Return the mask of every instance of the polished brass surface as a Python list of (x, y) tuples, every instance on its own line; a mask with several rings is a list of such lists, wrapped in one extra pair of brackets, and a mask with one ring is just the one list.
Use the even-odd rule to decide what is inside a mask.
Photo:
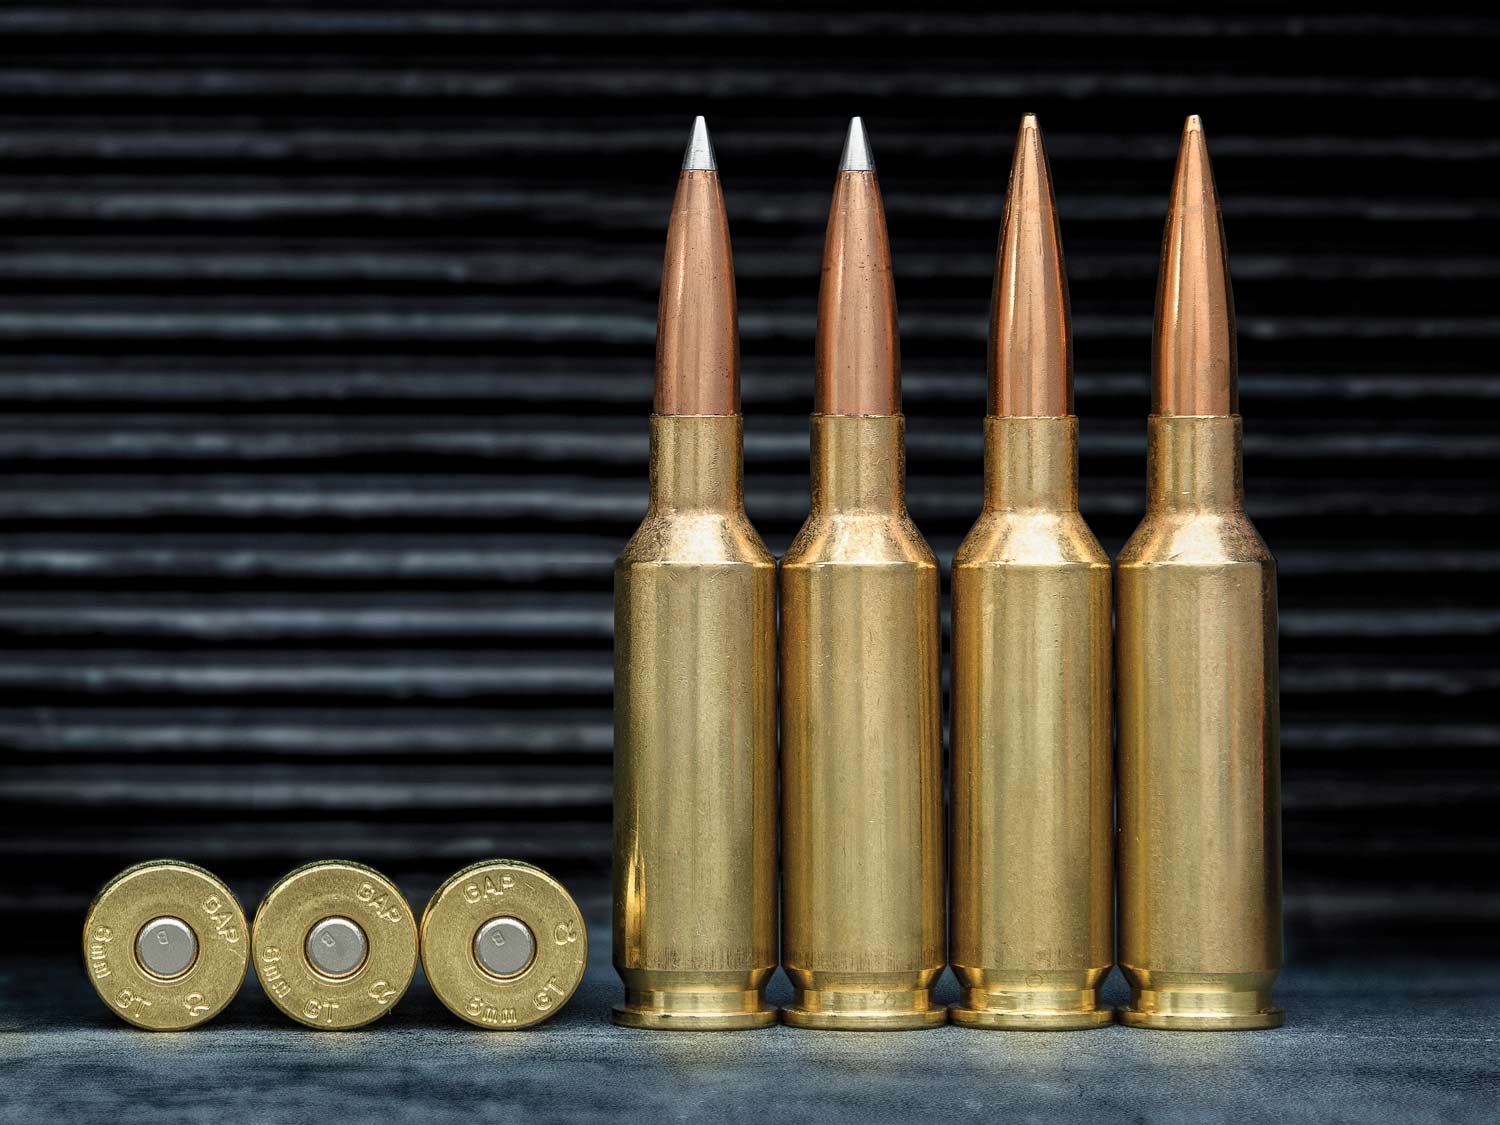
[(639, 1027), (709, 1030), (747, 1029), (775, 1023), (763, 991), (777, 960), (775, 562), (744, 514), (740, 417), (657, 416), (651, 420), (651, 498), (647, 516), (615, 566), (614, 964), (625, 986), (625, 1001), (613, 1011), (616, 1023)]
[(659, 303), (654, 412), (658, 414), (733, 414), (739, 411), (739, 359), (735, 282), (728, 225), (718, 171), (690, 169), (681, 172), (669, 224)]
[(1149, 432), (1149, 504), (1146, 518), (1118, 558), (1117, 579), (1120, 963), (1133, 992), (1120, 1021), (1138, 1027), (1212, 1030), (1277, 1027), (1283, 1018), (1270, 993), (1282, 962), (1276, 574), (1274, 560), (1242, 509), (1240, 419), (1229, 417), (1152, 417)]
[(938, 576), (937, 561), (905, 511), (903, 419), (899, 416), (814, 416), (812, 422), (812, 499), (810, 516), (782, 562), (783, 962), (797, 994), (783, 1021), (801, 1027), (871, 1030), (925, 1027), (945, 1020), (930, 991), (944, 964), (944, 869), (940, 732)]
[(1200, 119), (1190, 115), (1184, 127), (1164, 233), (1159, 276), (1153, 344), (1153, 415), (1224, 416), (1238, 412), (1236, 339), (1233, 298), (1219, 202)]
[[(226, 885), (206, 870), (178, 860), (155, 860), (131, 866), (105, 884), (90, 904), (83, 927), (83, 952), (87, 977), (105, 1005), (128, 1023), (147, 1030), (177, 1031), (195, 1027), (216, 1016), (238, 992), (248, 969), (249, 930), (239, 903)], [(137, 951), (137, 940), (145, 926), (165, 918), (173, 932), (182, 924), (191, 932), (195, 950), (187, 967), (164, 977), (147, 969)]]
[(1101, 1026), (1113, 1018), (1099, 1003), (1098, 988), (1113, 961), (1111, 564), (1078, 512), (1076, 421), (1075, 417), (987, 417), (985, 509), (956, 554), (953, 568), (952, 859), (951, 961), (962, 988), (962, 1001), (949, 1012), (956, 1024), (1010, 1029), (1061, 1030)]
[[(421, 962), (429, 985), (445, 1006), (470, 1024), (487, 1029), (520, 1029), (538, 1024), (556, 1014), (575, 993), (586, 966), (588, 944), (585, 924), (577, 905), (560, 882), (541, 869), (520, 861), (497, 859), (472, 864), (445, 880), (428, 903), (421, 920)], [(516, 971), (498, 975), (486, 969), (476, 951), (476, 937), (495, 919), (519, 922), (535, 944), (529, 959)]]
[[(414, 975), (417, 957), (417, 928), (410, 907), (395, 885), (374, 869), (351, 861), (327, 860), (308, 864), (287, 874), (270, 889), (257, 910), (252, 928), (252, 946), (256, 971), (265, 992), (279, 1010), (297, 1022), (322, 1030), (342, 1030), (363, 1026), (385, 1015), (401, 999)], [(308, 959), (308, 935), (320, 923), (330, 919), (352, 919), (362, 931), (368, 945), (362, 962), (351, 972), (335, 975), (319, 971)]]
[(1072, 414), (1072, 345), (1067, 281), (1053, 188), (1040, 129), (1035, 115), (1024, 116), (1016, 142), (997, 257), (992, 302), (989, 359), (989, 414), (1001, 416), (1062, 416)]
[(900, 413), (899, 336), (891, 257), (882, 200), (875, 171), (840, 171), (836, 180), (826, 234), (819, 299), (816, 355), (815, 412), (822, 414), (893, 415)]

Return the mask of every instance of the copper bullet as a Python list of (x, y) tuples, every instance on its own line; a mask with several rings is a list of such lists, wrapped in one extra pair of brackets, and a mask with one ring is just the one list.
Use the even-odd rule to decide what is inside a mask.
[(943, 858), (938, 572), (936, 559), (907, 514), (894, 287), (879, 190), (862, 123), (857, 117), (849, 129), (827, 232), (818, 325), (816, 411), (812, 418), (812, 511), (782, 562), (783, 961), (796, 993), (782, 1020), (803, 1028), (866, 1030), (922, 1028), (941, 1023), (946, 1013), (933, 1002), (932, 988), (944, 964)]
[(669, 223), (659, 302), (654, 413), (661, 415), (731, 415), (739, 412), (739, 353), (734, 272), (726, 211), (714, 153), (703, 117), (697, 117), (684, 159)]
[(1017, 139), (996, 266), (990, 332), (989, 377), (989, 413), (995, 416), (1052, 417), (1072, 414), (1072, 346), (1068, 290), (1052, 183), (1036, 115), (1027, 114), (1023, 120)]
[(851, 122), (835, 185), (825, 241), (819, 302), (816, 352), (815, 413), (826, 415), (895, 415), (900, 413), (900, 369), (898, 323), (889, 243), (878, 179), (861, 118)]
[(769, 1026), (777, 1016), (763, 994), (777, 958), (775, 562), (744, 513), (735, 293), (725, 210), (706, 125), (701, 117), (696, 120), (672, 210), (661, 291), (655, 413), (651, 420), (650, 507), (615, 568), (614, 964), (625, 988), (614, 1022), (639, 1029), (730, 1030)]
[(1283, 961), (1276, 563), (1244, 511), (1241, 420), (1237, 412), (1235, 328), (1222, 222), (1200, 121), (1191, 116), (1185, 125), (1165, 233), (1157, 307), (1152, 415), (1148, 427), (1148, 508), (1144, 519), (1120, 554), (1116, 569), (1118, 746), (1119, 963), (1132, 991), (1120, 1022), (1153, 1029), (1227, 1030), (1277, 1027), (1284, 1017), (1271, 992)]
[(1189, 116), (1183, 131), (1163, 240), (1153, 342), (1153, 414), (1173, 416), (1226, 416), (1238, 413), (1236, 334), (1232, 291), (1219, 202), (1200, 118)]
[(953, 571), (953, 715), (951, 960), (964, 992), (950, 1018), (963, 1025), (1017, 1030), (1096, 1028), (1113, 1020), (1097, 992), (1113, 955), (1111, 632), (1110, 562), (1078, 511), (1077, 420), (1072, 414), (1070, 312), (1058, 220), (1037, 118), (1026, 115), (1017, 138), (996, 268), (991, 324), (990, 415), (985, 421), (985, 498), (983, 511), (955, 556)]

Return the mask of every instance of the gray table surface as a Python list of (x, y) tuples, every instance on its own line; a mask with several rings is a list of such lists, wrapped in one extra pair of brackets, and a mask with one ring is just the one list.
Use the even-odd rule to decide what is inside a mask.
[[(1135, 1031), (1119, 1027), (1076, 1033), (1008, 1033), (955, 1028), (887, 1034), (824, 1033), (782, 1028), (739, 1034), (652, 1033), (613, 1028), (607, 1014), (618, 992), (605, 948), (595, 947), (584, 985), (558, 1017), (527, 1032), (483, 1032), (458, 1023), (419, 981), (388, 1018), (360, 1032), (317, 1033), (290, 1024), (271, 1007), (252, 977), (228, 1011), (202, 1029), (176, 1034), (142, 1033), (125, 1026), (102, 1007), (73, 961), (7, 959), (0, 963), (0, 1122), (103, 1122), (414, 1121), (422, 1123), (489, 1121), (803, 1121), (875, 1123), (923, 1120), (1398, 1121), (1500, 1120), (1500, 964), (1293, 965), (1278, 994), (1290, 1017), (1278, 1031), (1216, 1035)], [(780, 975), (772, 994), (787, 995)]]

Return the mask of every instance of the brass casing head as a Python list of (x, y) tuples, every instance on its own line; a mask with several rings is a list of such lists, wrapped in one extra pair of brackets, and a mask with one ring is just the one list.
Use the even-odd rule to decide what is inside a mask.
[[(445, 880), (428, 903), (421, 920), (421, 960), (429, 985), (444, 1005), (461, 1018), (480, 1028), (513, 1030), (532, 1026), (553, 1017), (575, 993), (586, 967), (588, 944), (586, 926), (577, 905), (562, 885), (544, 870), (520, 861), (496, 859), (471, 864)], [(500, 938), (500, 949), (492, 943), (488, 952), (484, 943)]]
[(945, 962), (944, 881), (939, 668), (939, 575), (936, 559), (907, 514), (904, 501), (904, 423), (900, 415), (813, 415), (813, 511), (782, 562), (783, 962), (797, 993), (782, 1019), (793, 1026), (853, 1030), (894, 1030), (932, 1026), (947, 1019), (930, 992)]
[(1125, 547), (1117, 564), (1119, 961), (1133, 994), (1119, 1020), (1133, 1027), (1188, 1030), (1227, 1030), (1277, 1027), (1284, 1019), (1270, 992), (1282, 963), (1282, 931), (1276, 573), (1274, 560), (1243, 511), (1240, 418), (1235, 416), (1151, 417), (1148, 440), (1149, 504), (1145, 519)]
[(248, 967), (249, 932), (241, 906), (224, 882), (202, 868), (177, 860), (155, 860), (131, 866), (106, 883), (89, 906), (84, 925), (83, 950), (89, 980), (107, 1006), (129, 1024), (148, 1030), (184, 1030), (198, 1026), (217, 1015), (239, 991)]
[(952, 582), (953, 659), (952, 708), (951, 960), (963, 993), (949, 1017), (963, 1025), (1020, 1030), (1084, 1029), (1112, 1023), (1113, 1013), (1099, 1006), (1098, 989), (1113, 960), (1111, 564), (1078, 511), (1076, 417), (991, 416), (985, 422), (986, 480), (984, 512), (955, 555)]
[(651, 420), (651, 503), (645, 520), (620, 557), (615, 570), (614, 964), (626, 991), (612, 1018), (624, 1026), (686, 1030), (736, 1030), (769, 1026), (776, 1018), (763, 993), (777, 956), (775, 563), (744, 513), (740, 416), (654, 416)]
[[(365, 1025), (387, 1014), (406, 992), (416, 969), (418, 943), (417, 928), (409, 904), (392, 882), (373, 868), (352, 861), (328, 860), (307, 864), (287, 874), (270, 889), (257, 910), (252, 929), (252, 944), (257, 974), (267, 995), (280, 1010), (295, 1021), (320, 1030), (345, 1030)], [(314, 961), (323, 957), (324, 941), (332, 957), (328, 961)]]

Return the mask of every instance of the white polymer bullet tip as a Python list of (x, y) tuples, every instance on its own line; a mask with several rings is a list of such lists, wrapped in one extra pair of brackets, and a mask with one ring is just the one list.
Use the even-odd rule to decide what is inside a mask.
[(694, 122), (690, 139), (685, 154), (681, 170), (695, 170), (716, 171), (717, 167), (715, 155), (704, 116), (697, 116)]

